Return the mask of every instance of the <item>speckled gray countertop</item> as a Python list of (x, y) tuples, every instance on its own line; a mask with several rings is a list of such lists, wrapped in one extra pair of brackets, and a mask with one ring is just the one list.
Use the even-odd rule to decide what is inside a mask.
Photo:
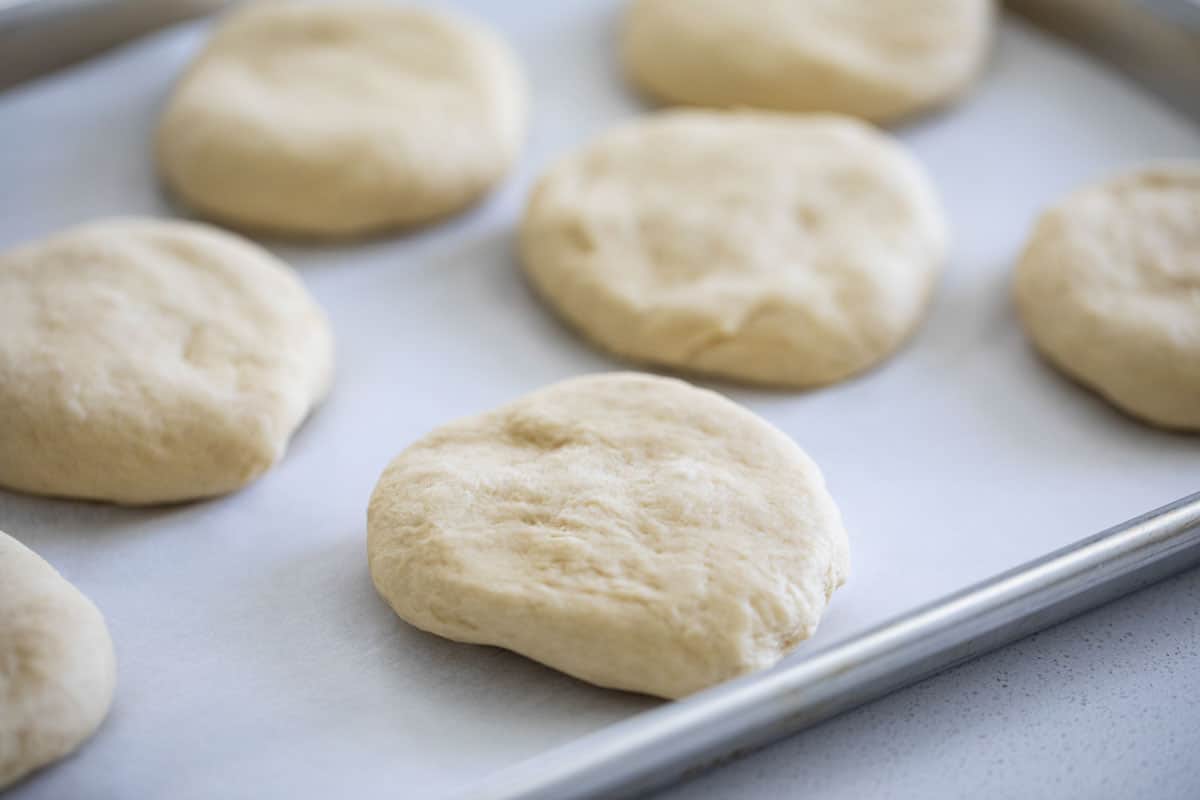
[(656, 800), (814, 798), (822, 800), (889, 798), (1053, 798), (1189, 800), (1200, 798), (1200, 571), (1195, 569), (835, 719), (655, 796)]

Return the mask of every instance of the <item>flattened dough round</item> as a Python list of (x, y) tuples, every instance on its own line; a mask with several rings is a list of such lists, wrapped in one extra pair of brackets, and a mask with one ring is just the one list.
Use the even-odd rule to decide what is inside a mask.
[(773, 663), (813, 633), (830, 595), (847, 578), (848, 545), (840, 517), (816, 465), (786, 435), (721, 396), (674, 379), (618, 373), (572, 379), (541, 390), (491, 412), (442, 426), (405, 450), (387, 468), (374, 490), (368, 513), (368, 552), (374, 585), (397, 613), (415, 626), (458, 641), (502, 646), (597, 685), (675, 698)]
[(0, 485), (21, 491), (132, 504), (169, 502), (222, 494), (245, 485), (281, 458), (290, 436), (326, 391), (332, 372), (332, 337), (325, 317), (291, 269), (255, 244), (206, 225), (137, 219), (112, 219), (80, 226), (0, 255)]
[(896, 350), (920, 322), (945, 255), (948, 235), (938, 201), (920, 166), (889, 136), (847, 117), (752, 112), (677, 111), (657, 114), (617, 128), (551, 168), (534, 189), (522, 223), (520, 242), (526, 273), (545, 299), (590, 339), (613, 352), (643, 362), (760, 383), (802, 387), (832, 383), (866, 369)]
[(90, 601), (41, 557), (0, 531), (0, 789), (72, 752), (94, 733), (109, 711), (116, 683), (116, 665), (112, 642), (102, 615)]
[(1075, 192), (1040, 218), (1016, 268), (1015, 300), (1027, 331), (1038, 349), (1063, 372), (1096, 391), (1122, 410), (1147, 422), (1168, 428), (1200, 430), (1200, 162), (1179, 162), (1136, 171)]
[(443, 12), (378, 3), (293, 3), (254, 3), (228, 17), (174, 91), (162, 120), (157, 140), (160, 170), (167, 183), (186, 203), (206, 215), (235, 226), (322, 237), (355, 235), (432, 220), (475, 202), (504, 175), (517, 155), (525, 123), (526, 92), (515, 58), (503, 42), (476, 23)]
[(989, 48), (994, 16), (993, 0), (671, 0), (633, 0), (623, 29), (623, 58), (628, 77), (642, 90), (666, 102), (715, 107), (755, 107), (788, 111), (841, 113), (877, 121), (893, 120), (943, 104), (964, 93), (980, 70)]

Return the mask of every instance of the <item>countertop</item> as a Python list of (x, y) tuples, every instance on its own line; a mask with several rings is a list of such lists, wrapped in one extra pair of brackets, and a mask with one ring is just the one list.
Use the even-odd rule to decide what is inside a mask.
[(1109, 800), (1118, 798), (1195, 799), (1200, 793), (1200, 570), (1192, 570), (848, 713), (657, 795), (655, 800), (768, 800), (797, 797), (831, 800), (872, 800), (876, 798), (995, 798)]

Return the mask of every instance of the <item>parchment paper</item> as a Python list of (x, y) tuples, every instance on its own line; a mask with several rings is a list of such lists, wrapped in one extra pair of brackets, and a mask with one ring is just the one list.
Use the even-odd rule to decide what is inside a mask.
[[(80, 754), (11, 790), (11, 800), (389, 797), (437, 795), (655, 704), (649, 699), (593, 688), (503, 651), (445, 642), (407, 627), (373, 594), (365, 560), (365, 505), (377, 475), (395, 453), (434, 426), (571, 375), (625, 366), (592, 350), (554, 320), (524, 286), (512, 255), (512, 231), (529, 184), (547, 161), (644, 108), (621, 84), (613, 50), (619, 6), (612, 2), (462, 3), (508, 35), (527, 66), (535, 99), (531, 132), (519, 169), (487, 203), (444, 225), (343, 246), (270, 245), (295, 266), (332, 317), (339, 349), (337, 380), (330, 399), (298, 434), (285, 461), (253, 486), (225, 499), (174, 507), (137, 510), (0, 493), (0, 526), (53, 562), (106, 612), (118, 650), (121, 681), (111, 717)], [(957, 240), (928, 323), (910, 345), (882, 368), (843, 385), (808, 393), (772, 393), (717, 386), (793, 435), (822, 466), (852, 534), (853, 576), (836, 598), (814, 643), (830, 642), (1194, 490), (1200, 483), (1200, 438), (1163, 433), (1130, 421), (1037, 361), (1017, 326), (1008, 296), (1012, 262), (1037, 211), (1076, 185), (1152, 158), (1200, 156), (1200, 131), (1111, 73), (1029, 28), (1009, 22), (979, 90), (959, 106), (898, 131), (937, 179)], [(157, 187), (150, 157), (150, 135), (168, 88), (206, 33), (203, 22), (179, 28), (53, 77), (0, 94), (0, 247), (107, 214), (176, 215)]]

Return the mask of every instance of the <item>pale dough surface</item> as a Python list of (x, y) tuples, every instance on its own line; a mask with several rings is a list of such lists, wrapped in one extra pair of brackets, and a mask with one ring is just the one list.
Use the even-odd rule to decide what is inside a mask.
[(846, 580), (849, 549), (840, 516), (817, 467), (791, 439), (748, 411), (714, 393), (676, 380), (626, 372), (576, 378), (540, 390), (494, 411), (442, 426), (405, 450), (387, 468), (375, 488), (368, 511), (368, 551), (373, 583), (398, 614), (417, 627), (459, 641), (502, 646), (597, 685), (677, 698), (743, 673), (769, 666), (813, 633), (832, 592)]
[(82, 593), (39, 556), (9, 536), (0, 531), (0, 789), (69, 754), (93, 734), (108, 713), (116, 683), (116, 663), (111, 639), (101, 613)]
[(1200, 162), (1180, 162), (1146, 168), (1082, 189), (1064, 200), (1039, 218), (1016, 269), (1015, 298), (1025, 326), (1037, 348), (1062, 371), (1091, 388), (1128, 413), (1150, 423), (1169, 428), (1200, 430)]
[(521, 225), (520, 244), (525, 271), (544, 298), (590, 339), (615, 353), (643, 362), (759, 383), (801, 387), (832, 383), (867, 369), (897, 349), (921, 320), (947, 250), (947, 231), (939, 203), (921, 167), (893, 138), (851, 118), (823, 115), (789, 115), (766, 112), (671, 111), (622, 125), (551, 167), (534, 188)]
[(293, 431), (325, 393), (332, 373), (332, 337), (326, 318), (292, 270), (252, 242), (205, 225), (138, 219), (110, 219), (74, 228), (0, 254), (0, 485), (27, 492), (137, 504), (176, 501), (225, 493), (252, 481), (280, 458)]
[(791, 111), (843, 113), (876, 121), (892, 120), (947, 103), (965, 92), (980, 71), (989, 49), (995, 14), (991, 0), (671, 0), (633, 0), (625, 20), (622, 45), (626, 73), (639, 88), (666, 102), (717, 107), (754, 107)]
[(158, 130), (157, 151), (161, 174), (178, 196), (201, 213), (235, 226), (320, 237), (355, 235), (432, 220), (474, 203), (505, 174), (517, 155), (525, 125), (526, 91), (515, 58), (504, 43), (480, 25), (446, 12), (377, 3), (256, 2), (228, 16), (175, 89)]

